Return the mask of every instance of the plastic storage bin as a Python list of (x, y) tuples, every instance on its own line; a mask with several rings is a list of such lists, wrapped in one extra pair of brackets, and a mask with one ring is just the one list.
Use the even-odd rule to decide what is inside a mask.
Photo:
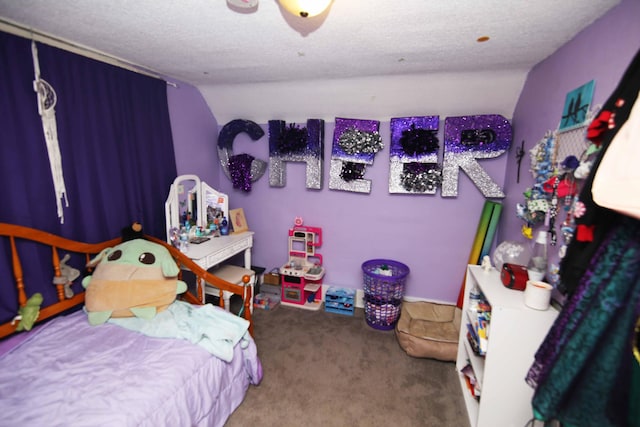
[(355, 296), (356, 294), (355, 289), (348, 289), (333, 287), (334, 286), (328, 288), (325, 295), (325, 311), (335, 313), (353, 316), (355, 312)]
[(364, 282), (365, 319), (368, 325), (378, 330), (389, 330), (393, 329), (400, 315), (400, 311), (405, 288), (406, 279), (410, 271), (409, 267), (402, 263), (396, 261), (383, 259), (374, 259), (362, 263)]

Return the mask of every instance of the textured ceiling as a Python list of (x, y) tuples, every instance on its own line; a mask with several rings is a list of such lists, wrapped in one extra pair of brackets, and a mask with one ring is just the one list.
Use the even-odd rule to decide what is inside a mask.
[[(356, 77), (446, 72), (508, 70), (527, 70), (551, 54), (580, 31), (617, 4), (620, 0), (437, 0), (335, 0), (326, 12), (315, 18), (294, 17), (282, 9), (275, 0), (261, 0), (257, 8), (247, 11), (235, 9), (223, 0), (0, 0), (0, 18), (122, 59), (168, 77), (200, 86), (300, 80), (337, 79)], [(483, 43), (476, 42), (480, 36), (489, 36), (490, 40)]]

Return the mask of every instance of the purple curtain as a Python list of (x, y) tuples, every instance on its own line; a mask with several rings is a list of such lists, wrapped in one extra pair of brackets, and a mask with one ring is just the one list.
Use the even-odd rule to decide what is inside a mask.
[[(135, 221), (141, 222), (147, 234), (165, 237), (164, 202), (176, 171), (165, 82), (45, 45), (37, 43), (42, 78), (54, 88), (57, 95), (56, 114), (59, 144), (69, 207), (64, 206), (64, 225), (59, 220), (45, 139), (32, 85), (34, 74), (30, 40), (0, 32), (0, 180), (3, 189), (0, 205), (0, 221), (33, 227), (76, 240), (95, 242), (117, 237), (121, 229)], [(31, 282), (41, 283), (45, 304), (56, 298), (49, 266), (41, 269), (33, 260), (34, 265), (23, 265), (30, 277), (25, 277), (27, 288)], [(0, 289), (0, 322), (15, 316), (17, 308), (15, 292), (4, 284)], [(6, 265), (8, 245), (0, 246), (0, 284), (13, 283), (10, 266)], [(20, 248), (21, 257), (31, 262), (39, 248)], [(45, 260), (50, 259), (50, 253), (46, 252)]]

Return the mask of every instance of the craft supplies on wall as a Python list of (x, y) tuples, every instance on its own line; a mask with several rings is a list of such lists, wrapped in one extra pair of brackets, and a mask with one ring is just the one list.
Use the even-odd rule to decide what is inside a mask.
[(591, 81), (586, 84), (568, 93), (566, 98), (562, 116), (558, 129), (548, 132), (530, 151), (531, 164), (530, 170), (535, 183), (524, 191), (525, 202), (516, 205), (516, 216), (523, 220), (522, 235), (529, 239), (533, 239), (535, 229), (545, 230), (548, 239), (547, 244), (552, 247), (560, 246), (555, 250), (549, 252), (546, 279), (555, 287), (559, 282), (559, 266), (555, 261), (564, 257), (568, 246), (576, 232), (575, 219), (584, 214), (584, 204), (579, 200), (578, 196), (583, 180), (589, 175), (594, 155), (599, 150), (587, 137), (589, 127), (600, 109), (599, 105), (591, 109), (591, 99), (595, 82)]

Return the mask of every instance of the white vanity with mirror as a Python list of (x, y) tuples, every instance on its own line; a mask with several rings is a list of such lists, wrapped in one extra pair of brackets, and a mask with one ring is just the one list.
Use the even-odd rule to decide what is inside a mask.
[[(166, 235), (168, 244), (174, 244), (175, 230), (179, 230), (185, 224), (183, 219), (185, 212), (190, 215), (191, 222), (203, 230), (208, 229), (208, 225), (212, 220), (211, 215), (221, 215), (229, 219), (229, 209), (228, 196), (212, 188), (195, 175), (181, 175), (176, 178), (170, 188), (168, 197), (165, 203)], [(185, 254), (200, 266), (207, 270), (220, 265), (225, 261), (237, 254), (244, 252), (244, 269), (251, 269), (251, 250), (253, 242), (253, 232), (249, 231), (238, 233), (230, 233), (226, 235), (213, 234), (201, 236), (205, 238), (198, 239), (196, 244), (195, 236), (191, 234), (191, 241)], [(204, 294), (198, 296), (202, 302), (205, 298)]]
[(212, 219), (209, 214), (213, 211), (220, 211), (222, 216), (229, 217), (228, 197), (226, 194), (216, 191), (204, 182), (200, 180), (198, 176), (194, 175), (181, 175), (176, 178), (170, 187), (169, 194), (165, 204), (165, 213), (167, 237), (167, 242), (171, 244), (170, 235), (171, 229), (176, 228), (180, 228), (184, 224), (183, 213), (188, 213), (190, 217), (195, 216), (194, 220), (197, 227), (207, 228), (208, 223)]

